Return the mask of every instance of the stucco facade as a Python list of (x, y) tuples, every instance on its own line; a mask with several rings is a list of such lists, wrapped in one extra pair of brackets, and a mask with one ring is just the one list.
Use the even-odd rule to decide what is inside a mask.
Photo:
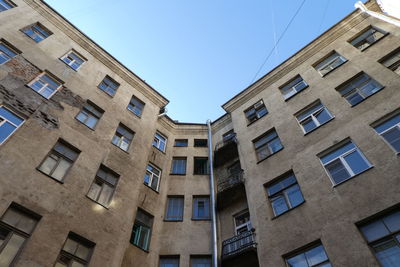
[[(0, 63), (0, 108), (5, 108), (24, 121), (11, 134), (4, 133), (4, 115), (0, 121), (0, 146), (0, 230), (4, 231), (0, 245), (0, 263), (13, 234), (22, 236), (26, 239), (12, 258), (12, 266), (55, 266), (63, 255), (84, 265), (95, 266), (160, 266), (160, 259), (177, 259), (181, 267), (191, 266), (191, 259), (211, 259), (212, 251), (210, 209), (204, 217), (195, 215), (200, 207), (195, 199), (210, 197), (210, 178), (206, 169), (195, 170), (195, 159), (209, 157), (208, 146), (194, 146), (195, 139), (209, 139), (207, 124), (178, 123), (162, 113), (169, 101), (96, 44), (43, 2), (39, 0), (14, 0), (8, 9), (0, 12), (0, 43), (11, 49), (14, 53)], [(395, 147), (384, 140), (373, 128), (400, 112), (400, 75), (383, 64), (382, 59), (400, 47), (400, 28), (355, 11), (297, 53), (223, 105), (226, 114), (211, 124), (216, 195), (218, 261), (221, 266), (289, 266), (288, 259), (321, 244), (332, 266), (380, 266), (374, 251), (359, 229), (360, 225), (390, 210), (395, 211), (400, 203), (400, 159)], [(353, 142), (369, 167), (338, 184), (321, 159), (349, 141)], [(269, 187), (287, 174), (292, 172), (301, 191), (303, 202), (278, 215), (267, 192)], [(383, 86), (352, 106), (340, 93), (342, 86), (363, 72)], [(59, 141), (78, 155), (60, 180), (40, 169)], [(328, 110), (332, 118), (310, 132), (304, 133), (296, 117), (317, 100)], [(104, 166), (118, 177), (109, 202), (105, 204), (90, 195), (99, 170)], [(35, 228), (28, 234), (6, 220), (7, 211), (14, 208), (35, 218)], [(152, 221), (146, 246), (135, 244), (133, 230), (137, 224), (139, 213), (147, 214)], [(350, 42), (371, 25), (385, 34), (368, 47), (359, 50)], [(256, 147), (260, 139), (272, 132), (277, 134), (281, 147), (260, 160)], [(71, 234), (80, 236), (89, 249), (91, 256), (83, 260), (73, 253), (69, 254), (64, 244)], [(44, 72), (61, 85), (50, 98), (33, 89), (32, 84)], [(77, 119), (87, 103), (92, 103), (103, 112), (94, 128), (89, 127)], [(339, 54), (344, 62), (323, 75), (318, 70), (319, 63), (334, 51)], [(182, 216), (176, 220), (167, 219), (168, 197), (183, 197)], [(282, 88), (298, 74), (308, 85), (286, 100)], [(48, 36), (37, 43), (22, 30), (37, 22), (46, 29)], [(122, 126), (133, 134), (128, 148), (113, 144), (117, 129)], [(247, 210), (250, 215), (246, 238), (241, 238), (235, 216), (244, 215)], [(61, 59), (72, 50), (85, 61), (75, 70)], [(162, 172), (154, 188), (144, 178), (149, 164)], [(119, 85), (112, 96), (99, 88), (107, 76)], [(127, 109), (133, 95), (143, 104), (139, 115)], [(173, 171), (174, 159), (186, 160), (183, 174)], [(256, 116), (249, 120), (249, 109), (262, 100), (266, 110), (256, 109)], [(154, 138), (156, 132), (166, 139), (165, 148), (155, 147)], [(368, 8), (380, 12), (376, 1), (368, 1)], [(187, 140), (187, 145), (177, 145), (176, 140)]]

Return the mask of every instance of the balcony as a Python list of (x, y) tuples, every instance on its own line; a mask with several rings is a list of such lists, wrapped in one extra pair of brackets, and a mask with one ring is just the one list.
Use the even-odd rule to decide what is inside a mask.
[(218, 167), (238, 157), (237, 142), (236, 133), (232, 133), (227, 136), (224, 136), (223, 140), (219, 142), (215, 145), (214, 154), (214, 167)]
[(222, 244), (222, 267), (234, 267), (238, 266), (257, 267), (259, 266), (257, 254), (257, 244), (255, 241), (255, 233), (253, 228), (251, 231), (247, 231), (226, 240)]
[(238, 171), (230, 174), (226, 176), (221, 178), (217, 177), (217, 204), (218, 208), (222, 208), (235, 200), (245, 196), (243, 169)]

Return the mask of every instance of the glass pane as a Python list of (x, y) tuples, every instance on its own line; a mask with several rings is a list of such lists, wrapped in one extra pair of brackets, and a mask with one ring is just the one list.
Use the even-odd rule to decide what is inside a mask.
[(337, 184), (351, 177), (351, 176), (342, 163), (339, 159), (338, 159), (325, 166), (327, 167), (326, 168), (330, 174), (335, 184)]
[(18, 126), (24, 121), (23, 119), (17, 116), (13, 113), (7, 109), (3, 107), (0, 107), (0, 117), (2, 117), (6, 119), (14, 124)]
[(289, 200), (291, 207), (293, 208), (304, 202), (304, 201), (300, 188), (298, 184), (295, 185), (291, 187), (286, 190), (285, 191)]
[(17, 228), (26, 233), (31, 234), (35, 226), (37, 221), (34, 219), (23, 214)]
[(91, 249), (81, 244), (79, 244), (78, 248), (75, 254), (75, 256), (76, 256), (82, 259), (87, 260), (89, 256), (90, 250)]
[(87, 265), (84, 265), (75, 261), (72, 261), (71, 267), (84, 267)]
[(400, 266), (400, 249), (396, 242), (393, 239), (386, 241), (376, 245), (374, 247), (375, 252), (376, 256), (380, 263), (382, 267), (396, 267)]
[(364, 158), (363, 158), (358, 150), (355, 151), (344, 157), (345, 160), (355, 174), (357, 174), (369, 168), (370, 167), (369, 165)]
[(146, 250), (148, 249), (148, 244), (150, 232), (150, 229), (142, 226), (139, 228), (140, 234), (138, 242), (138, 245), (142, 248)]
[(298, 255), (293, 257), (287, 260), (288, 266), (291, 267), (309, 267), (309, 265), (308, 265), (304, 254), (300, 254)]
[(389, 232), (381, 220), (376, 220), (378, 221), (373, 222), (362, 227), (360, 227), (361, 232), (363, 233), (368, 242), (371, 242), (378, 239), (383, 237), (389, 234)]
[(283, 195), (278, 195), (280, 196), (275, 197), (272, 199), (271, 200), (272, 207), (276, 216), (281, 214), (289, 209), (289, 207), (288, 207), (284, 197)]
[(324, 109), (315, 115), (317, 120), (318, 120), (320, 124), (323, 124), (332, 118), (331, 116), (326, 109), (325, 107)]
[(93, 129), (96, 126), (98, 119), (92, 116), (89, 116), (86, 122), (86, 125), (91, 128)]
[(388, 131), (381, 135), (385, 138), (385, 139), (395, 150), (396, 151), (400, 153), (400, 127), (396, 127)]
[(22, 215), (21, 213), (17, 211), (12, 208), (9, 208), (4, 215), (2, 219), (2, 221), (12, 226), (17, 228), (18, 224), (21, 219)]
[(48, 98), (52, 95), (55, 90), (53, 89), (48, 86), (47, 86), (39, 93), (46, 98)]
[(179, 258), (161, 258), (160, 261), (160, 267), (178, 267), (179, 265)]
[(22, 237), (14, 233), (13, 233), (11, 238), (3, 249), (0, 254), (0, 266), (9, 266), (22, 246), (25, 240), (26, 239)]
[(144, 177), (144, 183), (148, 185), (150, 182), (151, 173), (147, 171)]
[(392, 118), (391, 118), (383, 123), (376, 127), (375, 126), (375, 130), (379, 133), (381, 133), (386, 130), (396, 125), (396, 124), (400, 124), (400, 114), (398, 115), (397, 115)]
[(76, 119), (83, 123), (85, 123), (86, 119), (88, 118), (88, 114), (84, 111), (82, 111), (77, 115)]
[(154, 188), (152, 189), (157, 190), (158, 188), (157, 189), (158, 185), (158, 180), (159, 180), (157, 176), (153, 176), (153, 178), (151, 184), (151, 188)]
[(99, 197), (98, 202), (103, 205), (107, 206), (109, 203), (111, 199), (112, 194), (114, 190), (114, 188), (109, 186), (105, 184), (103, 184), (103, 189)]
[(4, 142), (11, 134), (15, 131), (16, 127), (9, 123), (10, 122), (4, 122), (0, 127), (0, 143)]
[(94, 181), (91, 186), (87, 195), (90, 198), (96, 201), (100, 192), (101, 188), (101, 185), (100, 185)]
[(348, 151), (354, 148), (355, 148), (355, 146), (352, 142), (348, 142), (339, 148), (334, 151), (330, 153), (325, 156), (321, 157), (321, 159), (322, 163), (326, 163), (338, 157)]
[(279, 139), (280, 138), (277, 138), (268, 143), (268, 145), (271, 151), (271, 153), (274, 153), (280, 150), (281, 148), (282, 150), (282, 145)]
[(130, 142), (130, 141), (124, 138), (123, 140), (122, 138), (122, 141), (120, 145), (120, 148), (126, 151), (128, 151), (129, 146)]
[(309, 250), (306, 253), (305, 251), (305, 255), (309, 264), (312, 266), (318, 264), (327, 260), (328, 258), (326, 254), (322, 245), (321, 245), (317, 247)]
[(386, 226), (389, 230), (392, 233), (397, 231), (400, 230), (400, 212), (396, 212), (394, 213), (389, 215), (383, 218), (383, 221)]
[(64, 251), (69, 252), (69, 253), (74, 255), (77, 249), (78, 245), (78, 243), (77, 242), (69, 238), (68, 238), (65, 243), (63, 249)]
[(71, 165), (72, 164), (64, 159), (60, 159), (58, 166), (56, 168), (51, 176), (56, 179), (61, 181), (70, 167)]
[(365, 99), (357, 92), (354, 93), (346, 97), (347, 100), (352, 106), (357, 104), (363, 101)]
[(313, 120), (311, 119), (313, 118), (309, 118), (300, 123), (302, 124), (301, 125), (303, 126), (304, 130), (306, 133), (316, 128), (317, 127)]
[(4, 228), (0, 228), (0, 248), (4, 242), (9, 234), (10, 234), (10, 230)]
[(45, 173), (49, 175), (50, 175), (51, 171), (53, 170), (57, 163), (56, 157), (52, 155), (51, 155), (47, 157), (47, 158), (38, 169)]

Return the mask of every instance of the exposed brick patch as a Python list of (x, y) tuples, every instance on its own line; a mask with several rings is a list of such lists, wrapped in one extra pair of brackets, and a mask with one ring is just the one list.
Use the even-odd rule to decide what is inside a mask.
[(27, 60), (20, 55), (18, 55), (9, 61), (5, 63), (5, 66), (9, 68), (9, 74), (17, 78), (21, 79), (24, 83), (25, 84), (29, 82), (35, 78), (35, 77), (41, 73), (40, 69), (35, 66), (32, 64)]

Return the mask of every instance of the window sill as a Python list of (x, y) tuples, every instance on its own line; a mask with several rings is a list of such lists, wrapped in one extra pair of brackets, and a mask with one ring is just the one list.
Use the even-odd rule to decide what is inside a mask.
[(171, 176), (186, 176), (186, 173), (183, 174), (173, 173), (168, 174)]
[(203, 218), (205, 219), (191, 218), (192, 221), (211, 221), (211, 219), (209, 218), (207, 219)]
[(305, 200), (303, 200), (303, 202), (297, 205), (297, 206), (287, 210), (287, 211), (284, 212), (271, 218), (271, 220), (274, 220), (282, 216), (282, 215), (286, 214), (295, 209), (301, 206), (305, 203)]
[(143, 183), (146, 187), (150, 189), (156, 193), (159, 194), (159, 191), (158, 191), (154, 189), (148, 185), (144, 183)]
[(61, 184), (64, 184), (63, 180), (59, 181), (61, 180), (58, 180), (55, 178), (45, 173), (38, 168), (36, 168), (37, 171), (46, 176), (57, 182)]
[(322, 75), (320, 72), (320, 74), (322, 78), (324, 78), (331, 73), (338, 69), (346, 63), (350, 61), (348, 60), (345, 61), (341, 64), (336, 67), (328, 72)]
[(333, 117), (324, 123), (317, 127), (305, 133), (304, 132), (304, 136), (306, 136), (313, 132), (322, 127), (334, 119), (335, 118), (333, 115)]
[(355, 48), (359, 50), (361, 52), (367, 51), (366, 50), (380, 41), (390, 34), (388, 31), (386, 34), (385, 34), (379, 39), (373, 43), (366, 47), (362, 49), (358, 49), (356, 46)]
[(335, 188), (347, 182), (348, 181), (349, 181), (358, 176), (368, 171), (369, 170), (374, 168), (374, 166), (370, 166), (370, 167), (355, 175), (339, 183), (332, 185), (333, 188)]
[(385, 88), (385, 86), (382, 86), (379, 90), (363, 99), (363, 100), (355, 104), (350, 106), (352, 108), (358, 105), (366, 100), (372, 96), (376, 94)]
[(167, 222), (183, 222), (183, 219), (177, 220), (173, 220), (165, 219), (162, 221)]
[(309, 87), (308, 83), (304, 88), (299, 91), (298, 91), (293, 95), (287, 98), (284, 98), (285, 103), (286, 102), (293, 98), (297, 95), (299, 94)]
[(130, 241), (130, 244), (139, 249), (147, 253), (149, 253), (149, 250), (144, 249), (134, 244), (133, 245)]
[(255, 164), (258, 164), (264, 161), (272, 156), (276, 154), (284, 149), (283, 145), (282, 148), (275, 152), (276, 153), (271, 154), (268, 156), (256, 162), (258, 163)]
[(248, 123), (247, 126), (248, 127), (258, 121), (270, 113), (266, 112), (268, 113), (265, 114), (261, 117), (253, 121)]
[(85, 194), (86, 198), (95, 203), (108, 210), (110, 209), (110, 208), (92, 199), (86, 195)]

